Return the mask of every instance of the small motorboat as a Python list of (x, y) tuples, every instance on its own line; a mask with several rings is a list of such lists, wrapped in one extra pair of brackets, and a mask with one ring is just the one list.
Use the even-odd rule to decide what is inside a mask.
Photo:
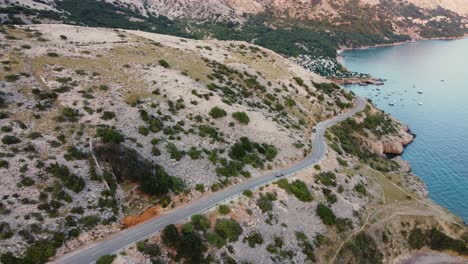
[(421, 102), (419, 102), (418, 105), (423, 105), (423, 103)]
[(419, 90), (421, 91), (418, 91), (419, 94), (423, 94), (423, 91)]

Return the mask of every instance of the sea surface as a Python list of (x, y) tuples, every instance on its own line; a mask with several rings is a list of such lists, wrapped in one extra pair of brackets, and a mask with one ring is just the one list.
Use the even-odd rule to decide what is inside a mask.
[(349, 70), (364, 73), (387, 80), (383, 86), (365, 86), (351, 85), (347, 87), (357, 94), (370, 98), (377, 107), (389, 113), (408, 125), (417, 136), (414, 142), (406, 148), (402, 157), (410, 162), (414, 173), (424, 180), (429, 190), (430, 198), (460, 217), (468, 224), (468, 38), (457, 40), (428, 40), (396, 46), (382, 47), (348, 51), (343, 52), (343, 63)]

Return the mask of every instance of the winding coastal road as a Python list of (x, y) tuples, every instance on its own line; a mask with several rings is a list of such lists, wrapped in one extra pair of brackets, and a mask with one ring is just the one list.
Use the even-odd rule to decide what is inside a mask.
[(312, 166), (320, 162), (326, 156), (325, 130), (330, 127), (363, 110), (366, 105), (366, 101), (363, 97), (356, 96), (356, 102), (354, 107), (349, 111), (317, 124), (312, 135), (313, 153), (302, 161), (286, 169), (280, 170), (258, 177), (249, 179), (241, 183), (211, 194), (192, 202), (179, 207), (166, 214), (130, 228), (122, 230), (101, 241), (76, 250), (60, 257), (51, 263), (70, 264), (85, 264), (94, 263), (101, 256), (108, 254), (114, 254), (160, 231), (166, 226), (170, 224), (174, 224), (213, 207), (228, 200), (232, 199), (241, 194), (245, 190), (249, 190), (257, 188), (278, 179), (277, 175), (282, 174), (286, 177), (305, 168)]

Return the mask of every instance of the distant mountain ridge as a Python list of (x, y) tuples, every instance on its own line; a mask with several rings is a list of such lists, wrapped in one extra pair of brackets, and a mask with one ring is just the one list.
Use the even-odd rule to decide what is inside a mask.
[(336, 60), (336, 49), (389, 44), (424, 38), (456, 38), (468, 35), (468, 0), (342, 0), (338, 1), (326, 0), (205, 0), (79, 0), (24, 0), (20, 1), (0, 0), (0, 19), (1, 23), (20, 24), (63, 23), (88, 26), (132, 29), (198, 39), (216, 38), (222, 40), (238, 40), (250, 42), (275, 51), (287, 57), (295, 57), (311, 70), (324, 76), (349, 77)]

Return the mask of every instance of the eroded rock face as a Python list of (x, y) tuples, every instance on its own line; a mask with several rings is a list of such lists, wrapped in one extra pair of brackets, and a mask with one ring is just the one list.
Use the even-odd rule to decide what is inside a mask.
[(406, 126), (402, 126), (400, 132), (396, 135), (387, 136), (379, 140), (375, 140), (367, 139), (364, 141), (364, 145), (372, 152), (381, 156), (386, 155), (399, 155), (403, 153), (405, 147), (413, 141), (415, 136), (410, 131)]
[(401, 171), (402, 172), (407, 173), (411, 172), (411, 166), (409, 162), (405, 160), (400, 156), (396, 156), (396, 157), (392, 159), (392, 160), (396, 162), (400, 165)]

